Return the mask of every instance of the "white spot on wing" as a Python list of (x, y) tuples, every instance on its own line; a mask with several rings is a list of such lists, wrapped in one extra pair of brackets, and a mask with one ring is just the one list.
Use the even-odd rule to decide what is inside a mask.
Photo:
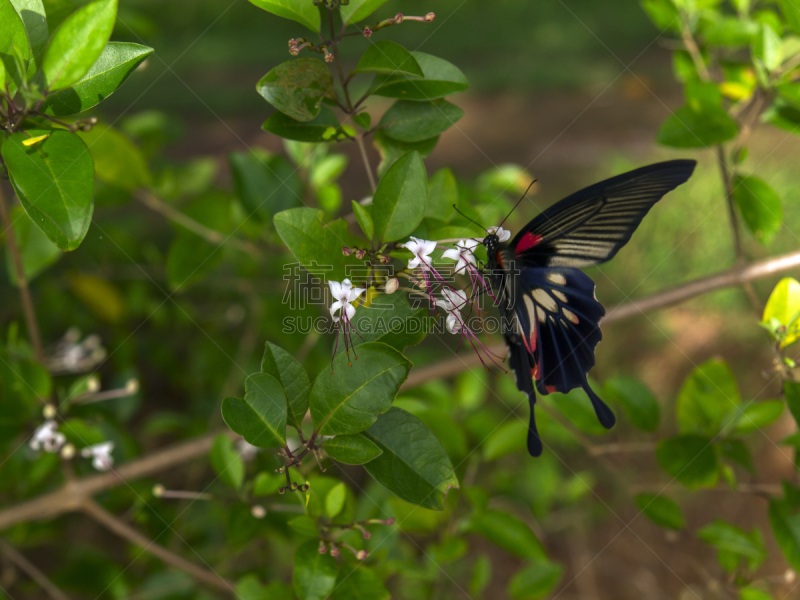
[(546, 277), (549, 282), (556, 285), (562, 285), (562, 286), (566, 284), (566, 278), (559, 273), (548, 273)]
[(552, 296), (545, 290), (540, 288), (535, 288), (532, 292), (535, 301), (540, 305), (550, 312), (556, 312), (558, 309), (558, 305)]

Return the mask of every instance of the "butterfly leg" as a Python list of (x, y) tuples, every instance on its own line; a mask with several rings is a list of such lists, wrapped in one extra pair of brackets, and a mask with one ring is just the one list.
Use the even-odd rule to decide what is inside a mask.
[(607, 429), (611, 429), (615, 425), (616, 419), (614, 414), (609, 407), (605, 404), (603, 400), (598, 397), (591, 388), (585, 378), (582, 387), (591, 401), (597, 417), (602, 426)]

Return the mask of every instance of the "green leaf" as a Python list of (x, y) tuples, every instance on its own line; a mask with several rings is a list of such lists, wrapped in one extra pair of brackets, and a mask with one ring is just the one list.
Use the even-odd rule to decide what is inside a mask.
[(210, 454), (210, 459), (212, 467), (219, 478), (227, 485), (235, 489), (240, 488), (244, 480), (244, 464), (242, 458), (236, 451), (232, 440), (224, 434), (220, 434), (215, 439)]
[(333, 361), (332, 373), (324, 369), (313, 383), (310, 398), (310, 408), (314, 423), (322, 435), (354, 434), (363, 431), (376, 422), (377, 415), (385, 412), (390, 408), (400, 386), (407, 376), (411, 363), (398, 351), (385, 344), (377, 342), (368, 342), (357, 347), (358, 360), (353, 360), (351, 367), (349, 354), (340, 353)]
[(475, 514), (469, 524), (470, 531), (481, 534), (492, 543), (504, 549), (516, 557), (534, 560), (543, 560), (547, 558), (546, 551), (539, 540), (527, 524), (507, 512), (489, 509)]
[(377, 421), (364, 435), (378, 446), (383, 453), (365, 465), (367, 472), (380, 483), (400, 498), (415, 505), (435, 510), (442, 510), (450, 487), (458, 488), (458, 481), (451, 462), (438, 439), (421, 421), (409, 413), (397, 408), (393, 408), (380, 416)]
[(314, 189), (318, 190), (335, 182), (342, 174), (346, 168), (348, 163), (348, 159), (344, 154), (332, 153), (314, 161), (310, 169), (309, 178), (309, 182)]
[(45, 51), (42, 62), (42, 69), (48, 90), (57, 90), (72, 86), (83, 78), (99, 58), (108, 41), (115, 23), (117, 8), (117, 0), (97, 0), (79, 8), (62, 22), (53, 34)]
[(427, 157), (434, 149), (438, 141), (438, 136), (416, 143), (405, 143), (386, 136), (382, 131), (377, 130), (374, 135), (374, 143), (381, 156), (381, 161), (377, 169), (380, 177), (383, 177), (386, 173), (398, 160), (412, 151), (416, 151), (423, 157)]
[(47, 23), (44, 6), (42, 0), (11, 0), (11, 3), (15, 8), (21, 20), (22, 20), (33, 55), (34, 60), (38, 60), (47, 43), (49, 36)]
[(320, 534), (319, 528), (316, 519), (306, 515), (302, 515), (289, 520), (287, 524), (292, 530), (305, 537), (318, 538)]
[(561, 564), (547, 560), (541, 560), (516, 572), (509, 582), (509, 593), (514, 600), (534, 600), (546, 597), (551, 593), (561, 580), (564, 569)]
[[(0, 59), (4, 63), (5, 78), (12, 98), (15, 92), (28, 77), (27, 66), (31, 58), (32, 52), (24, 22), (10, 0), (0, 0)], [(25, 68), (25, 72), (20, 72), (18, 67), (17, 58)]]
[(792, 278), (782, 278), (772, 291), (765, 307), (761, 323), (768, 324), (774, 319), (784, 327), (785, 331), (780, 341), (780, 348), (789, 346), (800, 338), (800, 327), (798, 321), (800, 317), (800, 282)]
[(91, 426), (81, 419), (73, 418), (65, 421), (59, 424), (59, 431), (64, 434), (67, 440), (78, 448), (86, 447), (103, 442), (105, 438), (102, 430), (95, 426)]
[[(223, 256), (221, 247), (190, 231), (181, 227), (168, 251), (166, 264), (168, 282), (173, 289), (182, 290), (201, 280), (216, 268), (222, 260)], [(217, 192), (200, 197), (187, 206), (184, 211), (186, 215), (208, 228), (223, 232), (228, 231), (231, 225), (231, 199), (223, 193)]]
[(388, 40), (374, 42), (364, 53), (359, 61), (354, 73), (367, 73), (387, 75), (399, 74), (420, 77), (424, 76), (422, 69), (413, 55), (399, 44)]
[(444, 168), (436, 172), (428, 181), (428, 201), (425, 213), (425, 218), (434, 218), (444, 222), (449, 222), (455, 214), (453, 207), (458, 201), (458, 186), (454, 175), (450, 169)]
[(768, 593), (753, 587), (747, 587), (739, 589), (740, 600), (774, 600), (774, 597)]
[(266, 342), (261, 364), (261, 372), (270, 375), (280, 382), (285, 391), (285, 395), (288, 402), (287, 422), (299, 430), (304, 417), (308, 411), (311, 382), (306, 372), (300, 363), (288, 352), (271, 342)]
[(710, 438), (699, 435), (690, 434), (677, 436), (660, 441), (656, 450), (657, 460), (663, 469), (690, 489), (709, 488), (716, 486), (719, 476), (719, 464)]
[(784, 481), (784, 498), (770, 500), (769, 507), (769, 516), (773, 534), (784, 556), (794, 570), (800, 569), (800, 513), (798, 509), (797, 497), (800, 490)]
[(283, 385), (279, 380), (266, 373), (254, 373), (247, 378), (245, 384), (246, 393), (244, 399), (229, 397), (224, 400), (222, 406), (222, 415), (227, 425), (235, 432), (239, 434), (251, 445), (264, 448), (281, 447), (286, 445), (285, 434), (287, 419), (287, 400)]
[(148, 185), (151, 181), (151, 176), (145, 159), (141, 152), (130, 140), (127, 136), (107, 125), (98, 124), (92, 127), (91, 131), (77, 133), (88, 147), (93, 157), (95, 171), (97, 178), (113, 186), (127, 190), (132, 190), (138, 187)]
[(75, 134), (60, 130), (51, 132), (47, 139), (29, 146), (23, 144), (31, 135), (35, 136), (44, 133), (35, 131), (19, 132), (8, 138), (2, 146), (2, 156), (6, 164), (12, 184), (22, 204), (32, 221), (62, 250), (73, 250), (78, 247), (88, 231), (93, 210), (94, 172), (92, 157), (85, 143)]
[(356, 342), (357, 347), (362, 342), (377, 341), (382, 342), (396, 349), (401, 351), (422, 341), (428, 331), (427, 309), (423, 307), (414, 308), (410, 304), (406, 294), (401, 291), (391, 295), (381, 294), (375, 296), (368, 308), (359, 309), (352, 322), (361, 337)]
[(740, 402), (738, 387), (729, 366), (722, 360), (712, 359), (694, 370), (684, 383), (677, 400), (676, 409), (680, 433), (698, 433), (712, 436), (718, 433), (726, 415), (739, 406)]
[(779, 4), (787, 26), (793, 33), (800, 34), (800, 7), (795, 0), (779, 0)]
[(604, 392), (607, 399), (616, 401), (623, 407), (629, 419), (634, 426), (642, 430), (652, 432), (657, 431), (660, 420), (660, 406), (657, 399), (647, 386), (637, 379), (626, 377), (616, 377), (605, 382)]
[(346, 222), (340, 219), (324, 225), (322, 221), (325, 213), (321, 210), (302, 207), (283, 211), (275, 215), (274, 220), (275, 228), (284, 243), (301, 264), (312, 271), (315, 264), (318, 272), (321, 265), (331, 266), (332, 270), (325, 272), (325, 278), (340, 281), (347, 276), (346, 269), (348, 265), (362, 266), (362, 263), (353, 256), (345, 257), (342, 253), (342, 248), (351, 245)]
[(340, 126), (339, 121), (329, 107), (322, 105), (319, 114), (309, 121), (299, 121), (278, 111), (269, 117), (262, 126), (263, 130), (268, 131), (283, 138), (303, 142), (318, 143), (330, 141), (337, 139), (337, 131)]
[(660, 30), (670, 30), (675, 31), (679, 29), (681, 21), (678, 10), (674, 4), (669, 0), (641, 0), (641, 5), (652, 21)]
[(482, 445), (484, 460), (489, 461), (495, 460), (509, 454), (523, 451), (526, 447), (528, 424), (520, 420), (514, 420), (502, 424), (492, 432)]
[(377, 575), (371, 570), (362, 566), (340, 571), (336, 586), (331, 596), (331, 600), (389, 600), (390, 595)]
[(362, 434), (355, 434), (351, 435), (338, 435), (324, 442), (323, 448), (330, 458), (343, 464), (354, 465), (359, 465), (364, 464), (378, 457), (383, 452), (380, 448)]
[(295, 173), (296, 169), (281, 156), (270, 156), (256, 150), (249, 152), (232, 152), (228, 156), (236, 193), (248, 213), (258, 215), (265, 222), (271, 221), (278, 212), (300, 206), (302, 202), (302, 183)]
[(673, 529), (680, 530), (685, 528), (685, 520), (682, 512), (678, 504), (669, 498), (657, 494), (644, 493), (636, 495), (635, 502), (638, 508), (651, 520), (656, 524), (662, 527)]
[(782, 400), (771, 400), (760, 402), (750, 402), (741, 407), (733, 409), (728, 427), (731, 427), (730, 435), (739, 435), (751, 433), (769, 425), (778, 419), (783, 412), (784, 404)]
[(763, 180), (753, 176), (745, 176), (735, 175), (733, 195), (744, 221), (748, 228), (762, 244), (769, 245), (781, 227), (783, 216), (782, 206), (779, 197), (769, 185)]
[(328, 518), (333, 519), (343, 510), (347, 496), (347, 489), (344, 483), (340, 481), (329, 490), (325, 497), (325, 514)]
[(761, 62), (766, 69), (770, 72), (777, 70), (780, 66), (782, 61), (781, 42), (780, 36), (768, 23), (762, 22), (760, 32), (753, 38), (752, 45), (752, 55)]
[(412, 143), (419, 142), (439, 135), (451, 126), (463, 116), (464, 111), (455, 105), (442, 99), (427, 102), (399, 100), (385, 112), (379, 124), (385, 134), (390, 137), (401, 142)]
[(480, 597), (491, 581), (492, 575), (492, 565), (491, 560), (487, 554), (483, 554), (477, 558), (473, 564), (469, 588), (470, 594), (474, 597)]
[(355, 200), (352, 200), (352, 207), (358, 223), (362, 231), (367, 239), (370, 240), (374, 237), (374, 221), (373, 221), (370, 208), (364, 206)]
[[(21, 206), (16, 206), (11, 212), (11, 220), (14, 233), (21, 256), (23, 268), (27, 281), (31, 281), (39, 274), (55, 263), (63, 254), (56, 245), (51, 242), (39, 228), (35, 227)], [(11, 283), (16, 286), (17, 282), (16, 271), (11, 253), (5, 252), (6, 268)]]
[(759, 532), (755, 528), (753, 534), (749, 534), (740, 528), (721, 519), (717, 520), (705, 526), (698, 531), (698, 537), (706, 543), (714, 547), (721, 552), (727, 552), (747, 559), (751, 569), (756, 568), (768, 557)]
[(311, 121), (319, 114), (323, 98), (335, 99), (332, 76), (327, 66), (322, 61), (312, 58), (299, 58), (282, 63), (271, 70), (257, 82), (256, 88), (259, 94), (280, 111), (290, 117), (302, 122)]
[(381, 179), (373, 199), (373, 217), (377, 238), (383, 243), (402, 239), (412, 233), (423, 219), (427, 203), (427, 178), (424, 164), (418, 152), (412, 151), (396, 162)]
[(463, 73), (453, 64), (443, 59), (421, 52), (411, 52), (422, 70), (425, 79), (416, 78), (404, 75), (378, 75), (372, 85), (371, 93), (380, 96), (410, 100), (432, 100), (465, 90), (468, 86), (467, 80)]
[(126, 311), (126, 301), (121, 291), (114, 285), (105, 279), (86, 273), (72, 272), (67, 277), (69, 286), (74, 295), (98, 318), (113, 323), (117, 323), (125, 317)]
[(732, 17), (721, 16), (704, 21), (704, 25), (701, 30), (701, 35), (707, 44), (718, 46), (746, 46), (750, 44), (754, 37), (760, 33), (760, 29), (759, 24), (751, 20)]
[(789, 381), (785, 381), (783, 385), (784, 394), (786, 399), (786, 402), (793, 417), (796, 423), (800, 425), (800, 383)]
[(41, 109), (44, 113), (59, 116), (73, 115), (88, 110), (109, 96), (121, 86), (135, 69), (153, 52), (152, 48), (128, 42), (108, 42), (96, 61), (82, 78), (71, 86), (47, 95)]
[(581, 432), (599, 436), (606, 435), (610, 432), (600, 424), (597, 419), (596, 414), (588, 398), (583, 390), (576, 388), (566, 393), (560, 393), (556, 392), (547, 396), (543, 401), (549, 404), (575, 425)]
[(733, 139), (738, 133), (738, 125), (721, 106), (717, 107), (706, 107), (702, 110), (695, 110), (685, 105), (676, 111), (662, 124), (657, 136), (658, 143), (667, 146), (679, 148), (699, 148), (719, 144)]
[(319, 554), (319, 544), (317, 540), (309, 540), (298, 547), (294, 557), (293, 578), (293, 584), (295, 592), (300, 600), (322, 600), (330, 595), (334, 588), (336, 581), (338, 568), (336, 560), (329, 554)]
[(388, 0), (350, 0), (348, 4), (343, 4), (340, 9), (343, 23), (356, 23), (366, 18)]
[(301, 24), (315, 32), (319, 33), (321, 24), (319, 8), (314, 4), (313, 0), (249, 0), (252, 4), (268, 12), (284, 18), (293, 20)]

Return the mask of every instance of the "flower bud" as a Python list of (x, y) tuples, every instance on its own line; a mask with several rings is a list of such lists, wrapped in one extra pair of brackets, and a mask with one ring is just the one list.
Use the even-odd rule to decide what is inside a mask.
[(326, 63), (332, 63), (334, 60), (334, 55), (325, 50), (324, 59)]
[(399, 282), (397, 278), (392, 278), (387, 281), (385, 285), (385, 294), (393, 294), (398, 290), (399, 286)]
[(362, 249), (357, 249), (355, 253), (356, 258), (359, 259), (363, 259), (366, 255), (366, 250)]
[(368, 554), (366, 550), (359, 550), (356, 554), (357, 561), (358, 560), (363, 560), (367, 558)]
[(404, 18), (402, 13), (397, 13), (394, 18), (394, 20), (396, 24), (400, 24), (402, 23)]
[(373, 32), (371, 28), (367, 27), (365, 27), (362, 32), (364, 37), (366, 38), (370, 38), (372, 36)]
[(387, 264), (389, 261), (390, 260), (388, 256), (381, 254), (382, 255), (378, 255), (378, 258), (381, 264)]
[(797, 574), (794, 570), (790, 569), (788, 569), (784, 574), (784, 580), (786, 583), (790, 583), (794, 582), (797, 576)]
[(53, 419), (56, 414), (56, 408), (51, 404), (46, 404), (44, 407), (42, 412), (45, 419)]
[(261, 519), (265, 517), (267, 513), (266, 509), (261, 505), (253, 505), (251, 508), (251, 513), (253, 517), (257, 519)]
[(425, 21), (428, 22), (432, 22), (435, 18), (435, 13), (431, 12), (430, 12), (425, 15)]
[(87, 391), (90, 393), (95, 393), (101, 390), (101, 384), (99, 378), (93, 375), (87, 379), (86, 384)]
[(352, 253), (352, 249), (349, 247), (343, 247), (342, 250), (342, 254), (347, 257), (348, 255), (349, 257)]
[(371, 538), (371, 534), (369, 531), (365, 530), (362, 533), (362, 538), (365, 540), (367, 540)]
[(322, 541), (321, 540), (319, 546), (318, 550), (319, 554), (326, 554), (327, 552), (327, 548), (326, 544)]
[(152, 488), (152, 493), (154, 497), (162, 497), (165, 491), (165, 487), (161, 484), (155, 484)]
[(295, 45), (294, 47), (290, 47), (289, 52), (292, 56), (298, 56), (300, 52), (299, 50)]
[(133, 395), (137, 393), (139, 389), (139, 381), (135, 378), (131, 378), (126, 382), (125, 389), (126, 393)]
[(61, 458), (65, 460), (71, 460), (75, 456), (76, 452), (75, 446), (69, 443), (67, 443), (61, 448), (60, 453)]
[(286, 488), (285, 487), (281, 487), (278, 489), (278, 493), (281, 495), (285, 494), (286, 490)]
[(332, 547), (330, 551), (330, 555), (333, 557), (337, 557), (340, 555), (340, 551), (338, 548), (334, 547)]
[(390, 518), (385, 520), (385, 524), (390, 526), (395, 524), (395, 518)]

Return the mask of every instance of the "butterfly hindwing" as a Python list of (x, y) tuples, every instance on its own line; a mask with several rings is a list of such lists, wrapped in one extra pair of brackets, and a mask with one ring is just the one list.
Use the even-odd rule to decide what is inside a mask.
[(542, 212), (517, 234), (510, 245), (518, 259), (528, 266), (551, 267), (584, 267), (599, 264), (612, 258), (628, 241), (650, 208), (668, 192), (686, 181), (691, 175), (696, 163), (692, 160), (673, 160), (643, 167), (593, 185), (571, 195)]
[(524, 267), (516, 277), (513, 305), (514, 327), (519, 333), (515, 351), (511, 354), (510, 364), (516, 373), (518, 388), (531, 396), (524, 385), (527, 364), (517, 356), (524, 350), (530, 363), (530, 371), (539, 393), (544, 395), (554, 392), (566, 393), (577, 387), (583, 388), (589, 396), (599, 420), (607, 429), (614, 425), (615, 419), (612, 412), (590, 388), (587, 381), (587, 373), (594, 365), (594, 349), (602, 337), (598, 322), (605, 312), (594, 296), (594, 282), (578, 269)]

